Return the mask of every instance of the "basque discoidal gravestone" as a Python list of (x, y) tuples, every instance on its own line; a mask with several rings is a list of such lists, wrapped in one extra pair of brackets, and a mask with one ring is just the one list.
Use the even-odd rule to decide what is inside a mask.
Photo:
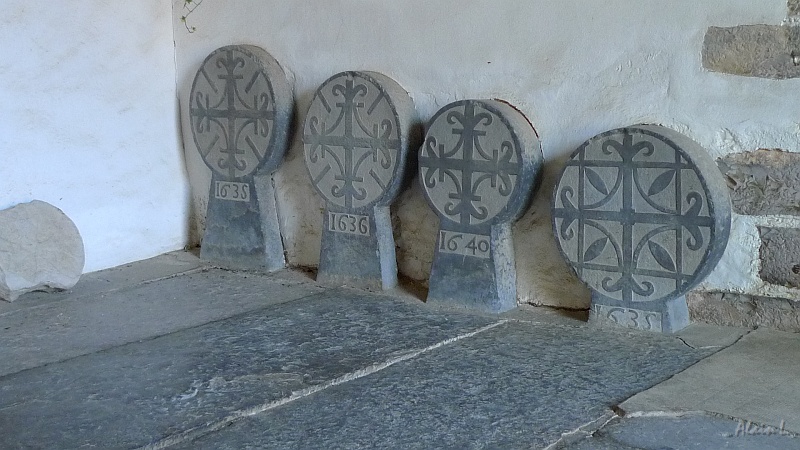
[(315, 93), (304, 124), (304, 150), (306, 166), (315, 189), (325, 201), (319, 269), (316, 281), (331, 284), (343, 284), (370, 289), (391, 289), (397, 285), (397, 267), (390, 213), (390, 206), (410, 173), (408, 169), (408, 148), (418, 146), (412, 130), (415, 115), (413, 102), (407, 92), (393, 80), (379, 73), (350, 71), (337, 74), (323, 83)]
[(200, 154), (212, 173), (205, 232), (201, 248), (201, 258), (234, 266), (264, 268), (277, 271), (286, 265), (278, 221), (272, 175), (282, 160), (286, 149), (293, 108), (293, 92), (284, 72), (276, 60), (263, 49), (248, 45), (236, 45), (218, 48), (206, 58), (196, 75), (191, 89), (190, 108), (192, 134)]
[(440, 220), (430, 278), (427, 303), (460, 307), (481, 311), (499, 313), (516, 307), (516, 272), (510, 223), (519, 217), (528, 205), (539, 177), (543, 159), (539, 140), (533, 127), (522, 113), (506, 103), (495, 100), (463, 100), (445, 106), (431, 119), (419, 157), (419, 173), (425, 197)]
[(605, 132), (590, 139), (573, 152), (556, 185), (552, 209), (554, 232), (561, 252), (577, 275), (592, 291), (590, 321), (661, 332), (675, 332), (688, 325), (690, 319), (684, 294), (702, 281), (718, 263), (728, 242), (731, 218), (731, 205), (727, 187), (714, 161), (700, 145), (680, 133), (660, 126), (637, 125)]

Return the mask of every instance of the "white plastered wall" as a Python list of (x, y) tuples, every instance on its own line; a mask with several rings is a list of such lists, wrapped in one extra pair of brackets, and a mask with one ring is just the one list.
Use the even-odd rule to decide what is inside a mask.
[(137, 0), (131, 3), (106, 0), (74, 0), (67, 2), (45, 2), (25, 0), (5, 0), (0, 9), (0, 116), (0, 209), (35, 199), (46, 201), (63, 210), (76, 224), (82, 236), (86, 254), (85, 272), (139, 260), (182, 247), (187, 243), (188, 217), (188, 184), (179, 136), (175, 92), (175, 73), (171, 0)]
[[(294, 81), (298, 120), (301, 124), (316, 86), (335, 73), (346, 70), (377, 70), (395, 79), (412, 95), (421, 120), (426, 121), (444, 104), (466, 98), (501, 98), (517, 106), (533, 123), (541, 138), (546, 163), (545, 178), (532, 206), (514, 227), (519, 301), (580, 309), (588, 305), (588, 293), (567, 269), (555, 246), (548, 209), (554, 179), (567, 155), (589, 137), (612, 128), (639, 123), (660, 123), (685, 133), (706, 147), (713, 157), (760, 148), (800, 151), (800, 108), (797, 101), (798, 80), (775, 81), (711, 73), (701, 67), (700, 52), (707, 27), (758, 23), (779, 24), (786, 16), (785, 0), (636, 1), (612, 0), (601, 2), (534, 0), (503, 1), (337, 0), (297, 2), (276, 0), (205, 0), (187, 20), (197, 31), (188, 34), (180, 20), (183, 2), (176, 0), (174, 16), (178, 90), (197, 231), (202, 230), (210, 176), (192, 143), (186, 108), (192, 78), (205, 56), (217, 47), (232, 44), (256, 44), (273, 54)], [(312, 266), (318, 263), (322, 204), (311, 187), (303, 162), (301, 144), (297, 135), (275, 178), (283, 234), (290, 265)], [(757, 278), (758, 250), (756, 224), (800, 227), (800, 220), (789, 218), (735, 216), (729, 251), (703, 287), (761, 294), (771, 290)], [(416, 183), (398, 199), (395, 210), (400, 220), (398, 261), (401, 272), (419, 281), (428, 278), (437, 224)]]

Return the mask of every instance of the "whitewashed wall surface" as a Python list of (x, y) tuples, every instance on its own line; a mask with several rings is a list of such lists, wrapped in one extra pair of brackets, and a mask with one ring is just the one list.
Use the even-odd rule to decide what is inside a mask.
[[(653, 1), (557, 2), (545, 0), (481, 2), (477, 1), (430, 1), (348, 0), (297, 2), (249, 0), (205, 0), (187, 20), (197, 31), (189, 33), (180, 21), (183, 1), (174, 2), (177, 79), (184, 137), (191, 135), (186, 108), (192, 77), (205, 56), (215, 48), (229, 44), (255, 44), (267, 50), (281, 63), (294, 82), (299, 124), (303, 119), (315, 88), (332, 74), (346, 70), (374, 70), (396, 79), (414, 98), (420, 121), (426, 122), (444, 104), (465, 98), (499, 98), (516, 105), (532, 122), (540, 135), (547, 164), (543, 184), (532, 206), (513, 228), (517, 261), (519, 302), (575, 308), (588, 307), (589, 294), (568, 271), (555, 246), (548, 209), (554, 179), (567, 155), (589, 137), (612, 128), (639, 123), (657, 123), (676, 129), (701, 143), (714, 158), (759, 148), (779, 148), (792, 152), (800, 151), (800, 120), (796, 80), (771, 80), (714, 73), (702, 68), (701, 51), (707, 27), (756, 23), (779, 24), (787, 18), (784, 0)], [(322, 204), (313, 191), (304, 164), (298, 135), (275, 177), (281, 221), (289, 264), (312, 267), (318, 263)], [(720, 265), (701, 288), (758, 294), (781, 288), (765, 285), (758, 277), (758, 225), (766, 223), (798, 227), (798, 218), (735, 216), (730, 245)], [(416, 183), (395, 205), (400, 272), (423, 282), (429, 273), (437, 224)], [(189, 138), (184, 143), (192, 193), (194, 240), (201, 236), (210, 175)]]
[[(584, 309), (588, 304), (588, 293), (569, 272), (555, 248), (548, 209), (554, 178), (569, 153), (592, 135), (620, 126), (646, 122), (669, 126), (699, 141), (715, 159), (767, 147), (800, 152), (800, 107), (796, 101), (799, 81), (752, 78), (712, 72), (702, 67), (701, 50), (709, 26), (796, 23), (787, 19), (784, 0), (638, 1), (609, 0), (605, 2), (497, 1), (343, 0), (292, 2), (272, 0), (205, 0), (187, 20), (197, 31), (189, 33), (179, 18), (185, 13), (183, 0), (145, 0), (123, 3), (106, 0), (76, 0), (68, 4), (7, 0), (0, 10), (0, 41), (5, 55), (0, 61), (0, 209), (39, 198), (60, 208), (76, 223), (86, 244), (86, 272), (141, 259), (198, 242), (202, 235), (210, 174), (193, 146), (186, 111), (191, 79), (207, 53), (225, 44), (255, 44), (267, 50), (282, 64), (294, 83), (298, 123), (302, 122), (315, 88), (332, 74), (346, 70), (374, 70), (396, 79), (414, 98), (420, 122), (426, 122), (442, 105), (465, 98), (499, 98), (516, 105), (533, 123), (540, 135), (547, 164), (543, 184), (530, 208), (514, 228), (520, 302)], [(279, 211), (289, 264), (312, 267), (318, 263), (322, 204), (311, 187), (304, 165), (297, 134), (276, 177)], [(758, 277), (760, 240), (757, 226), (800, 229), (797, 215), (734, 215), (732, 239), (723, 260), (701, 289), (800, 299), (799, 290), (766, 283)], [(415, 184), (398, 201), (394, 210), (400, 271), (406, 276), (425, 282), (430, 268), (437, 221)]]
[(107, 0), (76, 0), (68, 2), (42, 2), (26, 0), (4, 0), (0, 9), (0, 114), (0, 209), (39, 198), (63, 210), (76, 224), (85, 243), (87, 272), (138, 260), (183, 247), (187, 241), (188, 219), (188, 185), (178, 132), (171, 1), (163, 0), (138, 0), (132, 3)]

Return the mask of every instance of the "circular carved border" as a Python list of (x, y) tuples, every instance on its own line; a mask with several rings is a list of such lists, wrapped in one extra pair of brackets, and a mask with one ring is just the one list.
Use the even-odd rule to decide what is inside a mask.
[(731, 210), (727, 189), (712, 160), (699, 145), (674, 131), (654, 126), (640, 126), (613, 130), (594, 137), (573, 152), (556, 185), (553, 200), (553, 223), (557, 243), (563, 255), (581, 280), (604, 297), (623, 302), (662, 301), (681, 296), (705, 278), (722, 256), (729, 235)]

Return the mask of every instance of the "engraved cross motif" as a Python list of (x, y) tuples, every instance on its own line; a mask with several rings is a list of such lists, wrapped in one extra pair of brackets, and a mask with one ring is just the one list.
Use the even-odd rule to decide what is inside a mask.
[(449, 149), (438, 141), (437, 136), (429, 136), (425, 143), (425, 148), (419, 159), (426, 187), (433, 188), (438, 183), (444, 182), (446, 177), (452, 181), (456, 190), (447, 194), (449, 200), (445, 205), (438, 205), (447, 216), (458, 216), (458, 223), (467, 226), (476, 221), (484, 221), (490, 219), (488, 209), (485, 205), (486, 199), (477, 193), (483, 182), (489, 181), (491, 187), (502, 197), (508, 197), (514, 188), (511, 176), (519, 175), (520, 167), (516, 157), (517, 151), (509, 140), (501, 141), (499, 149), (492, 149), (491, 154), (484, 150), (481, 141), (487, 134), (485, 127), (490, 126), (496, 118), (488, 112), (475, 113), (475, 105), (468, 101), (464, 107), (464, 113), (454, 110), (448, 112), (446, 117), (447, 123), (453, 125), (451, 133), (459, 137), (457, 143)]
[[(645, 140), (634, 142), (634, 135), (625, 131), (620, 142), (608, 137), (602, 143), (600, 151), (609, 157), (593, 159), (585, 146), (566, 165), (577, 168), (577, 183), (560, 187), (558, 194), (561, 206), (553, 209), (554, 217), (561, 220), (557, 236), (562, 243), (577, 239), (577, 254), (570, 261), (580, 277), (586, 271), (608, 272), (595, 288), (609, 293), (620, 292), (623, 301), (630, 302), (635, 294), (641, 297), (662, 298), (671, 292), (657, 292), (652, 279), (672, 279), (672, 293), (680, 291), (695, 279), (695, 270), (685, 268), (686, 251), (702, 253), (708, 245), (701, 229), (710, 229), (715, 225), (712, 217), (700, 214), (705, 201), (702, 194), (691, 189), (698, 186), (687, 187), (683, 180), (683, 171), (696, 172), (696, 168), (687, 162), (681, 153), (672, 147), (673, 161), (647, 160), (655, 151), (654, 144)], [(615, 169), (616, 175), (611, 189), (598, 171), (599, 167)], [(594, 261), (610, 246), (617, 265)], [(645, 253), (649, 253), (660, 269), (640, 267), (640, 262)], [(656, 169), (658, 174), (646, 187), (642, 179), (642, 170)], [(587, 191), (590, 187), (604, 196), (600, 201), (587, 202)], [(653, 238), (664, 233), (675, 233), (667, 247)], [(635, 193), (651, 209), (657, 212), (638, 210), (634, 202)], [(592, 229), (603, 236), (590, 243), (585, 242), (586, 231)], [(659, 203), (654, 198), (663, 192), (669, 194), (672, 204)], [(621, 209), (608, 210), (608, 205), (621, 196)], [(610, 230), (613, 225), (621, 227), (621, 237)], [(640, 238), (635, 232), (637, 226), (646, 231)], [(684, 209), (684, 199), (689, 206)], [(670, 185), (675, 191), (669, 193)]]
[[(199, 134), (216, 132), (206, 148), (201, 148), (201, 153), (211, 168), (232, 179), (239, 173), (244, 176), (253, 172), (264, 158), (266, 150), (264, 145), (259, 146), (256, 140), (268, 138), (270, 131), (271, 123), (276, 117), (270, 92), (264, 87), (265, 75), (261, 70), (254, 70), (251, 74), (243, 72), (247, 64), (243, 57), (235, 53), (233, 49), (228, 50), (209, 61), (200, 69), (198, 76), (202, 76), (211, 92), (195, 91), (190, 114), (195, 122), (194, 133)], [(221, 147), (216, 151), (221, 155), (217, 160), (207, 160), (219, 143)], [(208, 71), (221, 69), (222, 72), (213, 77)], [(221, 93), (223, 93), (215, 104), (211, 104), (212, 99)], [(245, 85), (241, 87), (246, 75), (250, 75)], [(221, 91), (217, 81), (225, 83)], [(252, 95), (252, 102), (247, 99), (248, 95)]]
[[(329, 90), (330, 95), (337, 100), (332, 107), (323, 85), (316, 98), (327, 115), (321, 118), (315, 115), (308, 118), (304, 141), (306, 148), (307, 161), (312, 165), (325, 164), (316, 174), (312, 168), (313, 183), (327, 200), (350, 209), (369, 203), (384, 193), (388, 188), (392, 169), (401, 145), (396, 124), (387, 117), (373, 117), (380, 105), (386, 105), (389, 101), (385, 93), (349, 75), (342, 84), (335, 82)], [(369, 176), (380, 192), (368, 187), (364, 176)], [(364, 102), (371, 95), (370, 88), (378, 95), (368, 105)]]

